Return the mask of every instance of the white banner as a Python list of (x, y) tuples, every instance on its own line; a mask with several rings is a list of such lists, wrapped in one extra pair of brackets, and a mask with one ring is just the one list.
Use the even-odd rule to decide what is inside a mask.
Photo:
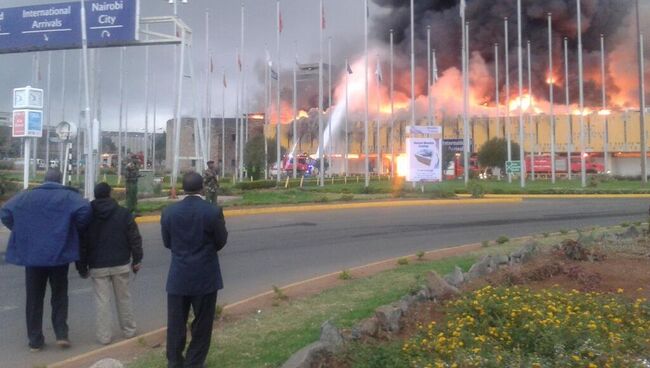
[(429, 136), (433, 135), (442, 134), (442, 127), (440, 126), (407, 126), (407, 134), (410, 135), (425, 135)]
[(406, 138), (406, 146), (408, 166), (408, 171), (405, 179), (410, 182), (429, 181), (441, 181), (442, 175), (442, 146), (441, 138)]

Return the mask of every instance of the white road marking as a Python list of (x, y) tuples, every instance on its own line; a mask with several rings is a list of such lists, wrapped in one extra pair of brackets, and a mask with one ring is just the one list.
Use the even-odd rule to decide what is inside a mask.
[(0, 306), (0, 313), (15, 310), (19, 308), (18, 306)]

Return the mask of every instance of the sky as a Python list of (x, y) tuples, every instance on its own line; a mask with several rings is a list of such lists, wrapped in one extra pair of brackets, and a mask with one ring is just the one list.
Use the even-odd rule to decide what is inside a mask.
[[(220, 116), (222, 109), (222, 75), (225, 70), (228, 87), (225, 92), (225, 109), (227, 117), (235, 115), (237, 73), (236, 50), (240, 47), (241, 27), (241, 0), (190, 0), (187, 4), (179, 3), (179, 16), (193, 31), (192, 56), (196, 75), (196, 98), (192, 98), (192, 89), (186, 84), (183, 115), (201, 114), (201, 103), (206, 87), (206, 55), (205, 38), (206, 32), (205, 17), (206, 11), (210, 12), (210, 47), (212, 51), (214, 68), (213, 79), (213, 116)], [(257, 71), (266, 58), (266, 47), (276, 63), (276, 0), (245, 0), (245, 49), (243, 55), (244, 63), (250, 71), (247, 81), (248, 95), (254, 98), (260, 95), (264, 85)], [(317, 62), (319, 50), (319, 24), (320, 12), (318, 0), (281, 0), (283, 24), (281, 60), (282, 65), (291, 65), (297, 55), (300, 62)], [(325, 0), (326, 26), (324, 38), (332, 37), (332, 54), (341, 59), (332, 63), (342, 65), (346, 54), (357, 54), (363, 47), (363, 1), (339, 0)], [(79, 102), (79, 72), (80, 50), (66, 51), (67, 64), (65, 74), (62, 69), (63, 51), (51, 51), (51, 109), (45, 111), (53, 125), (64, 119), (73, 122), (78, 120)], [(150, 51), (151, 81), (149, 127), (151, 131), (153, 122), (153, 102), (156, 98), (157, 127), (163, 126), (173, 113), (173, 46), (151, 46)], [(117, 130), (119, 123), (120, 92), (119, 87), (119, 48), (105, 48), (96, 50), (97, 83), (101, 92), (102, 106), (102, 130)], [(32, 82), (32, 63), (35, 53), (0, 55), (0, 111), (11, 111), (11, 89), (32, 84), (46, 89), (48, 51), (37, 53), (41, 67), (41, 81)], [(145, 125), (145, 56), (144, 47), (129, 47), (126, 53), (125, 83), (128, 105), (128, 130), (141, 131)], [(141, 17), (173, 15), (173, 6), (166, 0), (141, 0)], [(0, 0), (0, 8), (66, 2), (64, 0)], [(62, 80), (66, 80), (66, 99), (62, 101)], [(259, 101), (252, 100), (250, 106), (259, 105)]]

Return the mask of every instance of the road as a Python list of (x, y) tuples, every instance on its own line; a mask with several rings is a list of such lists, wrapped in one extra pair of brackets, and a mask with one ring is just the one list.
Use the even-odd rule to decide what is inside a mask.
[[(494, 239), (502, 235), (513, 237), (536, 233), (596, 225), (610, 225), (628, 221), (640, 221), (646, 218), (648, 201), (633, 199), (577, 199), (573, 200), (527, 200), (518, 204), (498, 204), (360, 209), (236, 217), (227, 220), (230, 236), (228, 245), (220, 254), (226, 288), (220, 293), (219, 303), (229, 303), (269, 290), (272, 285), (284, 285), (319, 275), (420, 251)], [(53, 334), (49, 320), (49, 308), (46, 301), (45, 321), (46, 349), (39, 353), (28, 353), (24, 321), (24, 269), (0, 263), (0, 367), (33, 367), (55, 362), (100, 347), (94, 337), (94, 307), (90, 281), (81, 279), (70, 269), (70, 337), (73, 347), (65, 352), (53, 347)], [(133, 296), (139, 332), (145, 332), (164, 326), (166, 317), (164, 287), (169, 261), (168, 251), (162, 247), (159, 226), (155, 224), (142, 224), (141, 229), (144, 239), (145, 258), (143, 271), (133, 280)], [(0, 234), (0, 242), (6, 242), (7, 233)], [(117, 325), (114, 333), (119, 336)]]

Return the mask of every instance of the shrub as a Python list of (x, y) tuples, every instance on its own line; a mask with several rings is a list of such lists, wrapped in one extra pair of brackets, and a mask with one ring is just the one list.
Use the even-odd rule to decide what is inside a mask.
[(15, 162), (10, 160), (0, 160), (0, 170), (14, 170), (15, 168)]
[(397, 264), (400, 265), (408, 265), (409, 262), (407, 258), (400, 258), (397, 260)]
[(509, 240), (510, 239), (506, 236), (501, 236), (497, 238), (496, 241), (499, 244), (504, 244), (508, 242)]
[(644, 298), (631, 302), (617, 296), (594, 293), (568, 292), (557, 289), (538, 291), (518, 287), (506, 288), (495, 288), (488, 286), (446, 304), (447, 315), (439, 325), (434, 321), (423, 326), (418, 333), (403, 345), (404, 360), (410, 362), (414, 367), (435, 366), (445, 367), (464, 366), (457, 363), (472, 361), (475, 367), (598, 367), (604, 366), (621, 367), (644, 367), (642, 358), (647, 357), (650, 352), (647, 342), (650, 337), (650, 311)]
[(566, 229), (561, 229), (560, 232), (563, 236), (564, 235), (568, 234), (568, 230)]
[(349, 270), (343, 270), (339, 275), (339, 279), (344, 280), (350, 280), (352, 279), (352, 275), (350, 274)]
[(485, 240), (481, 242), (482, 247), (488, 247), (489, 245), (489, 241), (487, 240)]
[(469, 185), (468, 189), (471, 194), (472, 199), (473, 198), (483, 198), (485, 195), (485, 190), (484, 185), (477, 181), (472, 181)]
[(418, 251), (416, 254), (418, 260), (423, 260), (424, 256), (425, 256), (425, 252), (423, 251)]
[(342, 194), (340, 198), (341, 201), (350, 201), (354, 200), (354, 195), (350, 194)]
[(236, 184), (236, 188), (243, 190), (249, 190), (264, 189), (275, 188), (277, 184), (276, 181), (272, 180), (258, 180), (260, 181), (245, 182), (241, 182)]

